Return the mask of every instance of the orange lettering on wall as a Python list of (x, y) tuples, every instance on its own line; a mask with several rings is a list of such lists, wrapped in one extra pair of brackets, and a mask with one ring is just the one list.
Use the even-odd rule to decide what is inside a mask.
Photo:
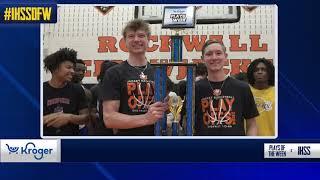
[[(167, 66), (166, 72), (168, 77), (169, 76), (170, 76), (172, 72), (173, 66)], [(169, 60), (167, 59), (161, 59), (160, 62), (160, 64), (168, 63)]]
[[(86, 67), (90, 67), (92, 64), (92, 60), (84, 60), (84, 62), (86, 66)], [(88, 69), (85, 73), (84, 77), (91, 77), (91, 71), (89, 70)]]
[(241, 72), (247, 72), (247, 69), (251, 61), (248, 59), (231, 59), (230, 62), (231, 66), (231, 70), (232, 70), (230, 74), (231, 75), (235, 75)]
[(105, 61), (103, 60), (94, 60), (95, 70), (93, 74), (94, 77), (98, 76), (100, 74), (101, 64)]
[[(178, 66), (178, 74), (176, 75), (176, 79), (179, 80), (181, 80), (185, 78), (187, 74), (187, 67), (185, 66)], [(183, 59), (182, 61), (183, 63), (187, 63), (189, 61), (187, 59)]]
[(192, 35), (192, 40), (191, 42), (190, 37), (189, 35), (185, 35), (184, 37), (183, 35), (183, 40), (185, 47), (188, 52), (190, 52), (194, 51), (194, 49), (197, 51), (201, 51), (202, 48), (207, 38), (207, 36), (205, 35), (200, 35), (201, 39), (199, 42), (199, 35)]
[(160, 37), (161, 45), (159, 51), (162, 52), (170, 52), (170, 46), (169, 48), (170, 40), (170, 36), (166, 35), (161, 35)]
[[(230, 70), (226, 68), (223, 68), (225, 74), (229, 74)], [(229, 60), (227, 60), (224, 65), (225, 66), (229, 66)]]
[(115, 45), (116, 45), (117, 41), (118, 40), (114, 37), (110, 36), (101, 36), (99, 37), (98, 38), (99, 44), (98, 53), (109, 52), (109, 51), (112, 52), (118, 52), (118, 50)]
[(217, 40), (221, 42), (222, 42), (223, 38), (223, 35), (209, 35), (209, 39), (212, 40)]
[(149, 40), (149, 44), (151, 40), (152, 44), (153, 42), (152, 46), (147, 48), (147, 52), (153, 52), (157, 50), (159, 46), (159, 45), (154, 44), (154, 42), (158, 42), (158, 36), (154, 35), (153, 35), (151, 36), (150, 36)]
[(247, 44), (243, 43), (244, 44), (239, 45), (240, 41), (239, 43), (240, 39), (240, 35), (229, 35), (230, 42), (230, 46), (229, 50), (232, 51), (247, 51)]
[(120, 43), (119, 41), (119, 46), (122, 51), (124, 52), (128, 52), (128, 50), (126, 46), (124, 38), (121, 38)]
[(259, 46), (260, 36), (261, 35), (250, 35), (249, 38), (250, 36), (251, 44), (250, 51), (268, 51), (268, 45), (266, 43), (262, 43), (262, 46)]

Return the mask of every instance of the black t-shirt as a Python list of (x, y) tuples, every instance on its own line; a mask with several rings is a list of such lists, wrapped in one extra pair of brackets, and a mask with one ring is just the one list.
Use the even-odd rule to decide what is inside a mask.
[[(223, 84), (223, 82), (209, 82), (208, 79), (207, 78), (200, 80), (196, 83), (196, 123), (195, 127), (196, 131), (196, 135), (219, 136), (240, 136), (245, 135), (244, 119), (248, 119), (253, 118), (259, 115), (255, 103), (252, 93), (248, 84), (235, 79), (231, 77), (228, 77)], [(220, 89), (222, 85), (221, 96), (213, 96), (213, 89)], [(209, 83), (212, 85), (210, 87)]]
[(90, 90), (92, 94), (92, 98), (91, 107), (96, 108), (98, 115), (97, 120), (95, 124), (95, 128), (94, 126), (93, 129), (92, 135), (104, 135), (106, 136), (113, 135), (113, 130), (105, 127), (103, 119), (103, 109), (101, 96), (100, 86), (101, 88), (101, 84), (99, 81), (99, 83), (92, 87)]
[(98, 105), (99, 89), (99, 84), (100, 83), (96, 84), (90, 88), (91, 94), (92, 94), (92, 98), (91, 103), (90, 102), (91, 107), (98, 109), (99, 109)]
[[(87, 103), (85, 94), (83, 89), (80, 84), (68, 83), (62, 88), (55, 88), (50, 86), (48, 82), (43, 82), (43, 116), (50, 114), (58, 112), (62, 112), (67, 113), (78, 115), (80, 109), (87, 108)], [(58, 136), (79, 135), (79, 126), (74, 124), (68, 124), (60, 128), (48, 127), (44, 125), (43, 130), (44, 128), (44, 136)]]
[[(103, 101), (112, 100), (120, 100), (120, 105), (119, 112), (125, 114), (132, 115), (136, 115), (145, 114), (148, 110), (148, 106), (154, 102), (154, 76), (155, 68), (148, 63), (147, 68), (143, 71), (143, 68), (138, 69), (129, 65), (127, 61), (125, 61), (120, 64), (114, 66), (107, 70), (105, 74), (101, 89), (102, 93), (102, 97)], [(119, 129), (118, 135), (129, 135), (127, 136), (142, 135), (147, 136), (154, 135), (154, 125), (151, 125), (142, 127), (129, 129)], [(147, 76), (147, 80), (141, 80), (139, 75), (140, 75), (142, 71)]]

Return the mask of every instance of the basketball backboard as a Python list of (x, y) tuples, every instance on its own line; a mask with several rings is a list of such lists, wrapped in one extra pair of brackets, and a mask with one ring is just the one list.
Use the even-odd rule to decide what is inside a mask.
[[(238, 6), (215, 5), (208, 5), (206, 6), (195, 6), (195, 13), (196, 23), (199, 24), (209, 24), (230, 23), (234, 23), (239, 21), (240, 19), (240, 7)], [(136, 6), (135, 9), (135, 18), (143, 19), (151, 24), (161, 24), (163, 20), (163, 11), (165, 6), (163, 5), (151, 5), (149, 6)]]

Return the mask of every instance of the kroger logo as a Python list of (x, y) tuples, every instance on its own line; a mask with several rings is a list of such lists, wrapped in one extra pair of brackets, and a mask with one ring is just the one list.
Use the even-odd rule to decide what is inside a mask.
[(9, 154), (20, 154), (33, 155), (36, 160), (40, 160), (44, 158), (44, 155), (51, 155), (53, 150), (52, 148), (48, 149), (49, 148), (36, 148), (36, 145), (34, 143), (30, 142), (29, 142), (23, 147), (15, 147), (9, 146), (7, 143), (6, 145), (9, 151)]

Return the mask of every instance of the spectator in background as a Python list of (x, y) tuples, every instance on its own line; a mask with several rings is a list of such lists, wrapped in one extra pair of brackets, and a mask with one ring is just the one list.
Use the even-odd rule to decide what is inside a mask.
[(243, 72), (241, 72), (239, 73), (235, 75), (234, 74), (234, 78), (244, 82), (248, 83), (248, 81), (247, 74)]
[(198, 63), (196, 67), (196, 76), (195, 81), (197, 81), (203, 79), (207, 77), (207, 69), (204, 63)]
[(260, 115), (257, 119), (258, 129), (258, 136), (275, 136), (275, 102), (274, 73), (275, 69), (273, 64), (265, 58), (260, 58), (253, 61), (249, 66), (247, 71), (248, 81), (250, 85), (255, 101), (257, 107), (259, 111)]
[[(77, 59), (75, 67), (74, 71), (75, 70), (72, 81), (73, 82), (76, 84), (80, 84), (83, 89), (85, 93), (86, 97), (86, 103), (88, 107), (89, 112), (91, 115), (91, 109), (90, 102), (91, 104), (92, 95), (89, 89), (88, 89), (83, 85), (82, 81), (86, 72), (87, 69), (85, 64), (83, 60), (81, 59)], [(80, 134), (81, 135), (88, 135), (88, 128), (86, 124), (81, 124), (80, 126), (79, 124)], [(87, 123), (89, 123), (92, 121), (91, 116), (88, 116), (89, 118)]]
[(75, 83), (79, 83), (78, 84), (82, 85), (82, 81), (84, 77), (85, 73), (87, 69), (83, 60), (81, 59), (77, 59), (76, 62), (74, 70), (75, 71), (73, 77), (72, 81)]
[(100, 74), (97, 76), (98, 84), (94, 85), (90, 90), (92, 94), (92, 101), (91, 105), (92, 107), (92, 111), (96, 112), (96, 117), (93, 122), (89, 127), (89, 135), (106, 135), (108, 136), (113, 135), (113, 130), (110, 128), (106, 128), (103, 121), (103, 113), (102, 98), (101, 91), (100, 91), (105, 74), (106, 70), (107, 70), (118, 63), (116, 63), (108, 60), (102, 63), (100, 69)]
[(52, 54), (51, 54), (44, 59), (44, 67), (46, 71), (50, 71), (52, 76), (50, 80), (43, 83), (43, 128), (43, 132), (44, 136), (72, 136), (79, 135), (79, 124), (83, 124), (87, 122), (89, 114), (84, 90), (79, 84), (75, 84), (71, 82), (72, 78), (74, 74), (74, 67), (76, 63), (77, 57), (77, 52), (72, 49), (67, 48), (63, 48)]

